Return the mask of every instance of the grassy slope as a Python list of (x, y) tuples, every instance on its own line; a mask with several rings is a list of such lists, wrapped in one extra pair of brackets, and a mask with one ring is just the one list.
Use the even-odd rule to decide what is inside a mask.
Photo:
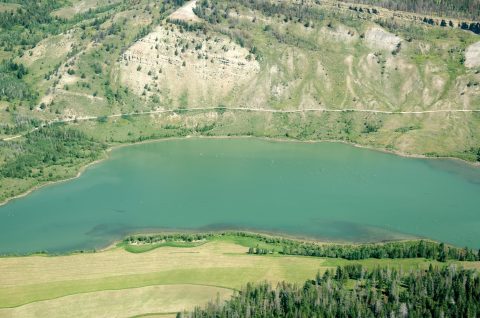
[[(431, 263), (439, 265), (439, 263), (420, 259), (350, 261), (339, 259), (329, 259), (272, 255), (247, 255), (247, 247), (257, 243), (247, 238), (225, 237), (194, 247), (162, 247), (142, 253), (130, 253), (119, 247), (98, 253), (48, 257), (39, 256), (0, 258), (0, 271), (2, 275), (0, 282), (0, 308), (16, 307), (12, 309), (0, 309), (0, 317), (28, 316), (41, 311), (51, 317), (62, 315), (58, 308), (68, 303), (70, 310), (82, 315), (89, 316), (105, 315), (103, 308), (109, 308), (115, 299), (128, 298), (121, 307), (131, 316), (154, 312), (162, 313), (183, 310), (212, 299), (218, 291), (222, 297), (228, 295), (232, 289), (237, 289), (249, 282), (269, 281), (273, 283), (280, 281), (301, 282), (329, 268), (350, 263), (360, 263), (367, 267), (382, 265), (392, 266), (406, 270), (410, 268), (425, 268)], [(157, 292), (148, 297), (144, 297), (148, 286), (158, 286)], [(461, 265), (479, 268), (479, 263), (469, 262)], [(177, 299), (177, 303), (173, 304), (167, 300), (172, 298)], [(185, 284), (194, 284), (192, 288), (185, 287)], [(189, 291), (179, 298), (179, 293)]]

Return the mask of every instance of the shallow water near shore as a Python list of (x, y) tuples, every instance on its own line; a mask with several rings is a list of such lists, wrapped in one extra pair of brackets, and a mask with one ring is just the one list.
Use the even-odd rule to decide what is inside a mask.
[(425, 237), (461, 246), (480, 248), (480, 169), (457, 161), (407, 158), (337, 143), (307, 143), (277, 142), (254, 139), (183, 139), (141, 144), (112, 150), (109, 159), (90, 167), (77, 179), (45, 187), (0, 207), (0, 253), (27, 253), (37, 251), (62, 252), (103, 247), (129, 233), (162, 229), (202, 231), (236, 229), (286, 234), (331, 241), (369, 242), (419, 237)]

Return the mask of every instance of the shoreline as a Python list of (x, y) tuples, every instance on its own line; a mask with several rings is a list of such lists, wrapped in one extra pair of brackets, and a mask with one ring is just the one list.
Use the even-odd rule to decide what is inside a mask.
[(48, 186), (58, 184), (65, 182), (71, 181), (80, 177), (89, 167), (99, 163), (109, 158), (108, 153), (114, 148), (107, 148), (104, 158), (101, 158), (91, 162), (79, 167), (77, 174), (75, 176), (64, 179), (53, 181), (49, 181), (45, 183), (35, 185), (35, 186), (25, 192), (6, 199), (0, 202), (0, 207), (1, 207), (17, 199), (20, 199), (30, 194), (35, 191)]
[[(290, 241), (294, 241), (299, 243), (314, 244), (321, 246), (331, 245), (336, 246), (368, 246), (381, 245), (390, 243), (415, 242), (421, 241), (428, 242), (439, 243), (441, 242), (426, 237), (414, 236), (410, 236), (374, 241), (357, 242), (353, 241), (321, 239), (307, 236), (297, 235), (287, 233), (273, 232), (249, 229), (229, 230), (219, 230), (205, 231), (193, 229), (185, 229), (181, 230), (177, 229), (160, 228), (157, 230), (153, 229), (143, 232), (133, 232), (123, 235), (122, 238), (110, 242), (103, 247), (83, 250), (82, 249), (59, 252), (39, 251), (23, 253), (8, 253), (0, 254), (0, 259), (5, 258), (14, 258), (39, 256), (40, 257), (60, 257), (73, 255), (101, 253), (111, 251), (119, 248), (124, 250), (124, 246), (120, 246), (128, 237), (135, 236), (183, 235), (212, 235), (212, 237), (222, 237), (226, 236), (239, 237), (253, 237), (255, 236), (267, 238), (282, 239)], [(458, 246), (448, 243), (444, 243), (448, 246), (459, 248)], [(213, 242), (216, 239), (207, 239), (205, 243)], [(148, 245), (153, 243), (145, 243)]]
[(47, 186), (53, 185), (74, 180), (82, 176), (85, 171), (92, 166), (102, 162), (110, 158), (110, 153), (115, 150), (120, 148), (151, 143), (190, 139), (217, 139), (221, 140), (236, 139), (257, 139), (269, 142), (278, 142), (305, 143), (309, 144), (320, 143), (337, 143), (352, 146), (360, 149), (364, 149), (377, 152), (394, 155), (401, 157), (415, 159), (432, 160), (450, 160), (476, 168), (480, 168), (480, 162), (474, 162), (468, 161), (455, 157), (430, 157), (423, 155), (405, 153), (400, 151), (391, 150), (384, 148), (378, 148), (371, 146), (340, 140), (301, 140), (270, 137), (244, 136), (196, 136), (188, 135), (181, 137), (170, 137), (157, 139), (153, 139), (134, 142), (128, 142), (109, 145), (104, 154), (103, 157), (79, 167), (79, 168), (75, 176), (64, 179), (53, 181), (49, 181), (45, 183), (36, 185), (27, 191), (6, 199), (0, 202), (0, 208), (10, 202), (27, 196), (33, 192)]

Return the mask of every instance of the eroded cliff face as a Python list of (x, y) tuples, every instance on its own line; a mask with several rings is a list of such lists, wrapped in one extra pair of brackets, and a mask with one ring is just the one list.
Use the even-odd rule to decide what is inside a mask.
[(210, 105), (217, 105), (237, 88), (242, 87), (258, 74), (260, 68), (259, 64), (246, 48), (241, 47), (225, 36), (215, 33), (205, 33), (201, 31), (189, 32), (176, 25), (167, 24), (156, 27), (154, 31), (138, 41), (123, 54), (120, 64), (120, 77), (123, 84), (133, 89), (134, 92), (147, 98), (157, 95), (159, 98), (171, 100), (173, 105), (196, 107)]
[(480, 67), (480, 42), (476, 42), (468, 47), (466, 51), (465, 58), (465, 66), (469, 68), (476, 68)]
[[(149, 34), (132, 45), (123, 55), (119, 64), (120, 82), (131, 89), (145, 100), (153, 99), (167, 102), (173, 107), (192, 107), (225, 105), (235, 107), (278, 109), (346, 109), (400, 111), (414, 111), (476, 108), (480, 101), (480, 77), (476, 71), (480, 46), (473, 44), (464, 50), (460, 41), (446, 38), (436, 43), (425, 38), (405, 38), (405, 32), (393, 33), (373, 22), (359, 20), (356, 25), (348, 25), (340, 20), (317, 21), (306, 24), (285, 20), (279, 15), (266, 15), (262, 12), (240, 7), (228, 11), (224, 24), (211, 24), (194, 15), (195, 2), (190, 2), (170, 16), (175, 24), (165, 22)], [(187, 23), (199, 24), (204, 23), (205, 27), (188, 32)]]

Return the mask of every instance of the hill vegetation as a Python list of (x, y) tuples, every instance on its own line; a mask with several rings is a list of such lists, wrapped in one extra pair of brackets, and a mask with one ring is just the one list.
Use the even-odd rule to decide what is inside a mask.
[(345, 2), (366, 4), (369, 5), (380, 6), (391, 10), (413, 12), (423, 14), (443, 17), (466, 18), (473, 20), (478, 20), (480, 16), (480, 2), (477, 0), (443, 0), (437, 1), (431, 0), (427, 1), (421, 0), (357, 0), (347, 1), (341, 0)]
[[(101, 158), (105, 146), (153, 139), (191, 135), (216, 136), (251, 136), (306, 140), (335, 140), (384, 149), (404, 154), (457, 157), (470, 161), (480, 161), (480, 60), (477, 55), (480, 39), (474, 32), (477, 23), (463, 15), (467, 10), (474, 14), (477, 2), (397, 2), (401, 9), (419, 12), (424, 16), (385, 9), (391, 5), (389, 1), (363, 4), (324, 1), (246, 1), (200, 0), (183, 7), (184, 1), (136, 1), (46, 0), (33, 3), (29, 1), (9, 1), (0, 12), (0, 132), (1, 200), (24, 192), (40, 183), (75, 175), (82, 164)], [(95, 147), (92, 155), (82, 156), (73, 151), (62, 162), (35, 160), (25, 170), (12, 162), (15, 156), (28, 157), (35, 141), (41, 149), (43, 142), (29, 133), (37, 129), (55, 144), (78, 145), (78, 137), (64, 141), (47, 126), (62, 122)], [(436, 9), (449, 16), (434, 17)], [(28, 169), (30, 178), (22, 179)], [(43, 169), (48, 176), (37, 173)]]

